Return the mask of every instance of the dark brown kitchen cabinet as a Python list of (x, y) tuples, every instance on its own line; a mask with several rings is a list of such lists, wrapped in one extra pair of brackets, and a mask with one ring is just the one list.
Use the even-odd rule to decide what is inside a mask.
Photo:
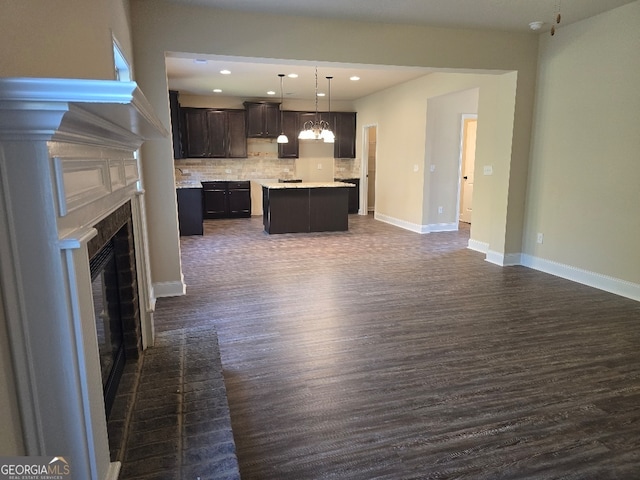
[(192, 158), (196, 157), (209, 158), (246, 158), (247, 154), (246, 143), (245, 114), (244, 110), (227, 110), (192, 108), (183, 108), (184, 134), (183, 150), (186, 157)]
[[(334, 158), (355, 158), (356, 152), (356, 112), (318, 112), (318, 116), (320, 120), (327, 121), (335, 136), (334, 151)], [(297, 113), (296, 139), (299, 132), (304, 126), (305, 122), (309, 121), (313, 122), (316, 118), (315, 112), (283, 112), (284, 114), (289, 113), (293, 114)], [(296, 140), (296, 143), (286, 147), (287, 155), (286, 157), (280, 153), (285, 149), (279, 149), (279, 158), (298, 158), (299, 154), (299, 145)], [(285, 131), (291, 143), (291, 137), (286, 129)], [(288, 120), (290, 126), (292, 120)], [(282, 123), (286, 123), (284, 119)]]
[(356, 154), (356, 112), (335, 112), (333, 115), (333, 123), (331, 126), (335, 135), (334, 154), (334, 158), (355, 158)]
[(280, 133), (280, 104), (268, 102), (244, 102), (246, 114), (247, 133), (247, 137), (252, 138), (277, 138)]
[(182, 127), (181, 114), (179, 102), (179, 91), (169, 91), (171, 125), (172, 139), (174, 159), (178, 159), (183, 158), (181, 131)]
[(359, 194), (360, 178), (350, 178), (346, 179), (333, 179), (337, 182), (343, 182), (353, 184), (356, 186), (349, 188), (348, 214), (358, 213), (359, 209)]
[(214, 181), (212, 182), (202, 182), (203, 188), (203, 205), (204, 211), (203, 216), (207, 219), (245, 217), (251, 217), (251, 206), (250, 181)]
[(278, 154), (279, 158), (298, 158), (299, 152), (298, 135), (300, 131), (299, 120), (299, 112), (293, 111), (282, 111), (282, 131), (288, 138), (288, 143), (278, 144)]
[(195, 235), (203, 235), (203, 213), (202, 188), (177, 188), (177, 203), (179, 227), (180, 236)]

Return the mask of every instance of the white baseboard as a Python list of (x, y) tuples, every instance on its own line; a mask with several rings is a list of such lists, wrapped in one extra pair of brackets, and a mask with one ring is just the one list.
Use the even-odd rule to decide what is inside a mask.
[(467, 248), (481, 253), (487, 254), (489, 250), (489, 243), (481, 242), (476, 240), (470, 239), (469, 239)]
[(423, 233), (432, 233), (441, 232), (458, 231), (458, 221), (453, 223), (449, 223), (429, 224), (423, 227)]
[(153, 284), (153, 293), (155, 298), (181, 296), (186, 294), (186, 285), (183, 281), (177, 282), (158, 282)]
[(115, 462), (110, 462), (109, 467), (106, 475), (105, 480), (116, 480), (118, 479), (121, 468), (121, 462), (117, 461)]
[(417, 233), (423, 233), (422, 228), (423, 226), (402, 220), (382, 214), (375, 212), (373, 217), (377, 220)]
[(374, 213), (374, 218), (377, 220), (420, 234), (441, 232), (454, 231), (458, 231), (458, 223), (446, 223), (422, 225), (409, 222), (378, 213)]
[(521, 254), (517, 253), (503, 254), (499, 252), (488, 250), (486, 253), (486, 261), (501, 266), (510, 266), (521, 265)]
[(589, 286), (634, 300), (640, 301), (640, 284), (630, 282), (605, 275), (585, 270), (575, 267), (555, 262), (525, 254), (521, 254), (521, 265)]

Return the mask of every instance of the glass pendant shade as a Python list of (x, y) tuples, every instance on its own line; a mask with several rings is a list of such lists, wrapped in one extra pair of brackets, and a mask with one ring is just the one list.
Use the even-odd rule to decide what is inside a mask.
[[(316, 66), (315, 75), (315, 119), (305, 122), (298, 136), (298, 140), (322, 140), (326, 143), (335, 143), (335, 137), (330, 128), (329, 122), (320, 119), (318, 111), (318, 91), (317, 68)], [(329, 114), (330, 112), (330, 81), (332, 77), (326, 77), (329, 81)]]

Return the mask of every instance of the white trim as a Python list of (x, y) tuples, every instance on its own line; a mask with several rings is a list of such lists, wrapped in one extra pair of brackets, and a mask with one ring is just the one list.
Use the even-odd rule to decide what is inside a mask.
[(105, 479), (106, 480), (116, 480), (118, 479), (121, 468), (121, 462), (117, 461), (115, 462), (111, 462), (108, 469)]
[(506, 266), (510, 266), (521, 265), (521, 253), (509, 253), (505, 254), (491, 250), (490, 249), (486, 252), (486, 256), (485, 260), (490, 263), (505, 267)]
[(640, 301), (640, 284), (634, 283), (598, 273), (589, 271), (526, 254), (521, 254), (521, 265), (585, 285), (589, 286), (618, 295), (634, 300)]
[(443, 232), (458, 231), (459, 227), (458, 222), (454, 222), (452, 223), (447, 223), (429, 224), (425, 226), (422, 226), (422, 233), (432, 233)]
[(374, 218), (377, 220), (417, 233), (423, 233), (423, 226), (402, 220), (379, 213), (375, 211)]
[[(462, 205), (460, 201), (461, 199), (463, 178), (462, 166), (463, 160), (464, 142), (464, 138), (465, 120), (470, 119), (478, 119), (477, 113), (473, 114), (461, 114), (460, 134), (458, 174), (457, 197), (456, 218), (460, 220), (461, 210)], [(474, 161), (475, 163), (475, 156)], [(475, 171), (475, 164), (474, 169)]]
[(157, 298), (179, 296), (186, 295), (186, 285), (182, 277), (182, 281), (178, 282), (177, 281), (167, 282), (159, 282), (153, 283), (153, 296)]
[(489, 243), (481, 242), (477, 240), (471, 239), (469, 239), (467, 248), (478, 252), (486, 254), (489, 250)]

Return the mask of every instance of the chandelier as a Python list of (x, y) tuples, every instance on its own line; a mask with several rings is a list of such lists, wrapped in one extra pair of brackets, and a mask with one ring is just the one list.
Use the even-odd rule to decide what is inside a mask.
[[(322, 140), (326, 143), (335, 143), (335, 138), (334, 133), (331, 131), (329, 122), (321, 119), (318, 112), (318, 83), (317, 66), (315, 69), (315, 118), (304, 123), (301, 131), (297, 137), (301, 140)], [(330, 115), (330, 85), (332, 77), (328, 76), (327, 78), (329, 86), (328, 92), (329, 110)]]

